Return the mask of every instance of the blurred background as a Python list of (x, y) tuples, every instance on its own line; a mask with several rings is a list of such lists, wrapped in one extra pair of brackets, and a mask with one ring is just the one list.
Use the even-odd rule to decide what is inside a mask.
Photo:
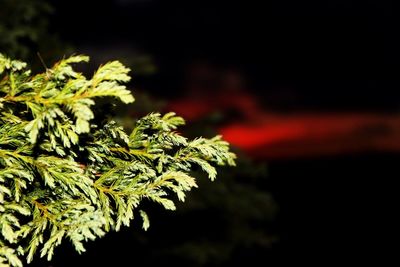
[(274, 1), (193, 0), (187, 1), (131, 0), (77, 1), (0, 0), (0, 52), (30, 61), (34, 70), (45, 71), (37, 53), (39, 52), (47, 67), (66, 54), (83, 53), (91, 57), (91, 65), (81, 70), (90, 74), (101, 64), (116, 58), (132, 69), (133, 80), (130, 85), (137, 101), (130, 107), (101, 106), (101, 111), (129, 128), (137, 117), (152, 111), (174, 111), (186, 118), (188, 125), (183, 130), (188, 137), (222, 134), (239, 155), (238, 167), (221, 169), (218, 180), (213, 183), (201, 178), (200, 185), (175, 212), (166, 212), (149, 203), (152, 227), (144, 233), (138, 224), (88, 244), (86, 253), (78, 257), (69, 245), (60, 246), (51, 264), (37, 259), (31, 266), (151, 266), (163, 264), (183, 266), (245, 266), (257, 264), (279, 266), (292, 262), (323, 266), (348, 261), (373, 260), (384, 261), (378, 255), (385, 245), (384, 238), (392, 236), (389, 227), (396, 197), (394, 182), (399, 177), (400, 135), (400, 66), (399, 11), (395, 1), (353, 1), (349, 0), (301, 1), (288, 0)]

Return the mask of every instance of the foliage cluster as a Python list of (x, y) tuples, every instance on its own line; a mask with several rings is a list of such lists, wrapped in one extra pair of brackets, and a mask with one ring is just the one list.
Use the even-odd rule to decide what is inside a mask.
[(234, 165), (235, 156), (229, 149), (229, 144), (217, 136), (211, 139), (201, 138), (189, 140), (178, 133), (176, 128), (184, 124), (184, 120), (173, 113), (162, 114), (154, 113), (137, 120), (131, 133), (127, 133), (113, 121), (93, 124), (95, 99), (101, 97), (111, 97), (128, 104), (134, 101), (132, 94), (123, 84), (129, 81), (129, 69), (116, 60), (100, 67), (90, 79), (73, 69), (73, 63), (87, 62), (89, 58), (82, 55), (69, 57), (58, 62), (44, 73), (33, 75), (26, 68), (26, 63), (8, 58), (0, 54), (0, 262), (0, 266), (22, 266), (21, 256), (26, 256), (27, 262), (31, 262), (36, 252), (50, 260), (56, 247), (67, 238), (79, 253), (85, 251), (83, 241), (96, 239), (112, 229), (117, 231), (123, 226), (128, 226), (135, 216), (142, 217), (144, 230), (150, 226), (148, 216), (140, 207), (140, 203), (145, 199), (161, 204), (165, 209), (175, 210), (173, 194), (183, 202), (187, 192), (197, 186), (195, 178), (190, 175), (192, 169), (198, 166), (214, 181), (217, 174), (215, 165)]

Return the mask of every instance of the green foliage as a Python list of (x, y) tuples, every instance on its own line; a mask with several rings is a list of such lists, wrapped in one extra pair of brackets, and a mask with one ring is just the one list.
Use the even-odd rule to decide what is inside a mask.
[[(277, 205), (273, 197), (267, 190), (269, 186), (267, 167), (264, 163), (253, 161), (238, 151), (239, 155), (236, 161), (236, 168), (225, 168), (219, 172), (218, 178), (215, 182), (211, 182), (206, 179), (198, 179), (198, 185), (202, 190), (196, 190), (189, 195), (185, 203), (178, 203), (176, 212), (172, 214), (158, 210), (151, 212), (153, 225), (149, 232), (144, 233), (127, 229), (123, 238), (113, 241), (116, 245), (115, 252), (119, 251), (122, 242), (132, 244), (130, 248), (136, 252), (135, 263), (142, 266), (157, 266), (167, 261), (173, 265), (198, 267), (205, 266), (238, 266), (243, 265), (250, 260), (254, 263), (254, 255), (264, 255), (279, 239), (275, 221), (278, 209)], [(193, 122), (185, 128), (185, 135), (190, 136), (197, 134), (212, 136), (212, 121), (203, 122)], [(103, 243), (96, 246), (96, 251), (109, 251), (108, 244)], [(69, 266), (65, 259), (59, 259), (53, 264), (57, 266)], [(195, 230), (188, 235), (187, 231), (181, 231), (186, 225)], [(127, 259), (121, 258), (118, 263), (123, 264)], [(197, 177), (204, 177), (202, 173), (193, 174)], [(86, 258), (88, 262), (92, 261), (93, 255)]]
[(44, 73), (32, 75), (23, 62), (12, 60), (0, 54), (0, 255), (0, 266), (22, 266), (21, 256), (26, 256), (27, 262), (31, 262), (36, 252), (50, 260), (56, 247), (65, 239), (69, 239), (79, 253), (84, 252), (83, 242), (103, 236), (107, 231), (118, 230), (123, 226), (128, 226), (137, 213), (142, 219), (144, 229), (149, 228), (149, 217), (138, 205), (145, 199), (158, 203), (168, 210), (175, 210), (173, 194), (183, 202), (187, 192), (197, 186), (196, 181), (189, 173), (196, 165), (206, 172), (211, 181), (216, 178), (216, 165), (234, 165), (235, 155), (229, 151), (229, 145), (218, 136), (211, 139), (199, 138), (190, 141), (176, 132), (177, 127), (184, 124), (184, 120), (173, 113), (163, 115), (153, 113), (137, 121), (131, 133), (125, 133), (122, 127), (112, 121), (96, 125), (91, 122), (95, 116), (92, 110), (95, 98), (102, 97), (112, 97), (127, 104), (135, 101), (130, 92), (122, 83), (129, 82), (128, 69), (116, 60), (100, 67), (90, 80), (72, 68), (73, 63), (88, 62), (88, 57), (79, 55), (63, 59)]

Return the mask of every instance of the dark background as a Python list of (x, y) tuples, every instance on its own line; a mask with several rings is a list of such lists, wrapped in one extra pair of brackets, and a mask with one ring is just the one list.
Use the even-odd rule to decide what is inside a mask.
[[(397, 114), (399, 106), (400, 67), (399, 12), (395, 1), (353, 1), (349, 0), (301, 1), (208, 1), (107, 0), (103, 1), (54, 1), (54, 11), (50, 18), (50, 32), (58, 34), (62, 40), (73, 45), (74, 51), (91, 55), (94, 62), (117, 58), (124, 61), (123, 54), (151, 55), (157, 70), (153, 75), (135, 78), (134, 70), (133, 88), (138, 87), (159, 98), (173, 100), (185, 94), (185, 71), (193, 62), (204, 61), (214, 66), (239, 70), (248, 80), (247, 91), (258, 99), (265, 110), (295, 113), (305, 111), (317, 114), (324, 112), (373, 112), (381, 114)], [(230, 266), (304, 264), (319, 266), (343, 264), (358, 264), (362, 261), (380, 264), (387, 258), (380, 256), (381, 252), (390, 253), (386, 238), (393, 236), (389, 226), (394, 224), (389, 215), (397, 212), (395, 182), (399, 176), (399, 152), (370, 152), (268, 160), (268, 173), (260, 187), (272, 194), (279, 208), (277, 217), (273, 224), (264, 226), (278, 236), (278, 241), (266, 249), (237, 250), (232, 258), (221, 266)], [(162, 239), (143, 247), (125, 230), (88, 246), (88, 252), (78, 261), (84, 265), (115, 266), (146, 265), (146, 259), (152, 258), (153, 247), (168, 247), (170, 240)], [(65, 249), (55, 260), (55, 266), (76, 265), (77, 260), (72, 250)], [(179, 264), (167, 258), (152, 260), (160, 265)], [(167, 223), (155, 220), (152, 229)], [(186, 229), (179, 236), (195, 236)], [(222, 231), (224, 226), (216, 225), (214, 231)], [(149, 233), (157, 240), (157, 231)], [(171, 214), (161, 218), (173, 218)], [(264, 164), (264, 159), (257, 160)]]
[(115, 47), (125, 45), (153, 55), (160, 69), (154, 90), (167, 96), (179, 93), (181, 77), (185, 65), (197, 59), (206, 59), (217, 64), (236, 66), (246, 73), (251, 83), (250, 89), (266, 98), (285, 86), (296, 98), (290, 103), (279, 103), (270, 105), (286, 105), (290, 108), (321, 109), (358, 109), (397, 110), (398, 103), (399, 42), (397, 31), (400, 22), (393, 1), (362, 1), (340, 0), (314, 1), (206, 1), (107, 0), (94, 3), (85, 1), (53, 1), (56, 8), (51, 28), (65, 39), (72, 41), (77, 48), (90, 46)]
[[(326, 111), (374, 111), (386, 113), (396, 113), (399, 107), (399, 64), (400, 60), (398, 31), (399, 27), (399, 14), (394, 1), (353, 1), (347, 0), (305, 1), (139, 1), (120, 0), (96, 2), (70, 1), (54, 1), (56, 11), (52, 28), (77, 46), (132, 46), (136, 49), (153, 55), (159, 70), (150, 80), (139, 81), (153, 94), (171, 99), (184, 93), (182, 84), (185, 67), (195, 60), (206, 60), (216, 65), (239, 68), (245, 74), (250, 84), (248, 90), (262, 100), (265, 108), (291, 111), (306, 110), (315, 112)], [(280, 265), (288, 261), (326, 266), (333, 262), (369, 260), (379, 259), (377, 247), (384, 243), (386, 212), (390, 211), (393, 195), (385, 193), (391, 183), (398, 178), (399, 153), (366, 153), (362, 154), (272, 161), (268, 162), (269, 172), (266, 187), (274, 196), (280, 208), (276, 224), (280, 241), (267, 251), (256, 251), (238, 256), (232, 261), (242, 266), (260, 261), (262, 265)]]

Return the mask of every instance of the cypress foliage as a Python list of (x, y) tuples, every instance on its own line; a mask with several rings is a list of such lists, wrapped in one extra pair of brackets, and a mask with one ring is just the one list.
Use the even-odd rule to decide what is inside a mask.
[(217, 136), (211, 139), (199, 138), (189, 140), (176, 132), (177, 127), (184, 124), (184, 120), (173, 113), (161, 114), (153, 113), (138, 120), (131, 133), (127, 133), (113, 121), (93, 124), (94, 114), (92, 110), (97, 97), (113, 97), (128, 105), (135, 100), (123, 84), (129, 81), (128, 69), (116, 60), (100, 67), (90, 79), (73, 69), (73, 63), (87, 62), (89, 58), (82, 55), (74, 56), (61, 60), (44, 73), (33, 75), (26, 68), (26, 63), (8, 58), (0, 54), (0, 262), (0, 266), (22, 266), (24, 257), (29, 264), (36, 254), (51, 260), (55, 248), (68, 238), (79, 253), (84, 252), (83, 241), (96, 239), (111, 230), (117, 231), (123, 226), (128, 226), (135, 216), (142, 217), (144, 230), (150, 226), (146, 212), (140, 209), (140, 202), (145, 199), (158, 203), (168, 210), (175, 210), (174, 195), (181, 201), (185, 201), (185, 194), (196, 186), (196, 179), (189, 174), (196, 164), (214, 181), (217, 174), (215, 165), (234, 165), (235, 155), (229, 151), (229, 144)]

